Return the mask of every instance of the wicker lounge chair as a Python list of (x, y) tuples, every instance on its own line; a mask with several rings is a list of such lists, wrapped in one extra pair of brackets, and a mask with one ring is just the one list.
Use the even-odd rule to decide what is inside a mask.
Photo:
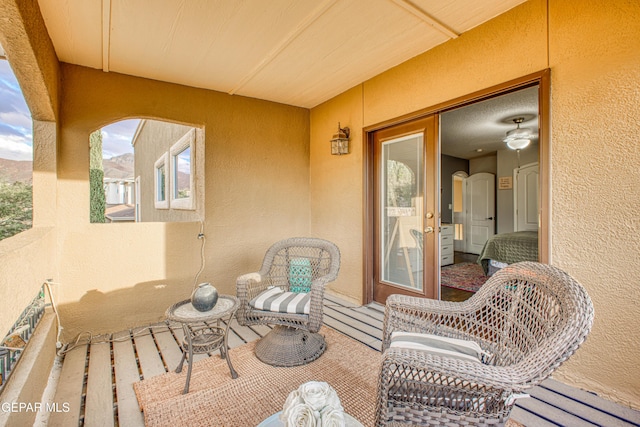
[[(237, 318), (240, 325), (275, 325), (273, 329), (256, 344), (255, 353), (260, 360), (273, 366), (295, 366), (308, 363), (320, 357), (326, 347), (324, 337), (317, 333), (322, 324), (324, 291), (327, 284), (336, 279), (340, 265), (340, 252), (336, 245), (328, 241), (315, 238), (290, 238), (276, 243), (268, 249), (259, 272), (242, 275), (237, 280), (237, 295), (240, 301)], [(260, 298), (270, 291), (279, 292), (292, 292), (291, 297), (307, 297), (306, 313), (299, 310), (291, 310), (296, 312), (282, 312), (273, 304), (261, 305)], [(281, 293), (275, 296), (284, 298), (287, 296)]]
[[(395, 295), (387, 299), (383, 331), (383, 355), (376, 413), (376, 426), (416, 424), (425, 425), (500, 425), (508, 419), (514, 399), (520, 393), (544, 380), (577, 350), (590, 331), (595, 316), (591, 300), (582, 286), (567, 274), (552, 266), (531, 262), (520, 262), (498, 271), (471, 299), (458, 303)], [(475, 342), (483, 351), (482, 361), (469, 361), (427, 350), (413, 349), (390, 345), (394, 331), (423, 333)], [(394, 340), (402, 334), (395, 333)]]

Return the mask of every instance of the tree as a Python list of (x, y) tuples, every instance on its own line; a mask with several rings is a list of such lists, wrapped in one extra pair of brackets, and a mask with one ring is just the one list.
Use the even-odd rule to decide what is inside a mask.
[(32, 227), (32, 186), (27, 183), (16, 182), (12, 184), (4, 183), (0, 183), (0, 240), (10, 237)]
[(104, 173), (102, 159), (102, 135), (101, 130), (97, 130), (90, 135), (90, 221), (92, 223), (102, 223), (106, 222), (105, 217), (106, 200), (104, 188)]

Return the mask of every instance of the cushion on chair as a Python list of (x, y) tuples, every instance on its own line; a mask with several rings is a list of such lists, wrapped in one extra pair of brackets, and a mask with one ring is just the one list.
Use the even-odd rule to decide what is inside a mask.
[(289, 292), (285, 292), (279, 287), (273, 287), (264, 291), (249, 302), (249, 305), (255, 309), (276, 312), (298, 314), (309, 314), (310, 310), (310, 295), (307, 293)]
[(289, 290), (292, 292), (299, 292), (306, 293), (310, 291), (312, 280), (312, 271), (310, 261), (308, 258), (294, 258), (290, 260), (289, 271)]
[(488, 354), (482, 350), (476, 342), (421, 333), (405, 332), (397, 331), (392, 333), (390, 348), (406, 348), (425, 351), (438, 356), (454, 358), (474, 362), (482, 362), (488, 360)]

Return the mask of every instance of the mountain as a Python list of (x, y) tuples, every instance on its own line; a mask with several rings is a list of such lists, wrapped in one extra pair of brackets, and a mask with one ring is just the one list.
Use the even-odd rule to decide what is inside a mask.
[(104, 178), (116, 178), (120, 179), (127, 178), (133, 179), (134, 175), (134, 153), (128, 153), (119, 156), (115, 156), (109, 159), (103, 159)]
[[(18, 161), (0, 158), (0, 181), (12, 183), (17, 181), (32, 184), (32, 170), (33, 166), (32, 161)], [(134, 179), (134, 154), (129, 153), (103, 160), (104, 173), (105, 178), (115, 178), (119, 179), (128, 178)]]
[(0, 158), (0, 181), (12, 183), (17, 181), (30, 184), (32, 183), (32, 161), (18, 161)]

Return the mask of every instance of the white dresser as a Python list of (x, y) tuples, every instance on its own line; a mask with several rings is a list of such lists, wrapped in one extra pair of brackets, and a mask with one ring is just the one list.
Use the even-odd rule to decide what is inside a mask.
[(440, 231), (440, 246), (441, 266), (449, 265), (454, 263), (454, 226), (451, 224), (442, 224)]

